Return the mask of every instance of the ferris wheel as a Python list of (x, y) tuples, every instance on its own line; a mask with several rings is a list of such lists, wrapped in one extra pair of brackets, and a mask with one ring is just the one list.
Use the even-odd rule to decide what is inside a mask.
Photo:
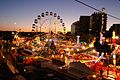
[(59, 15), (57, 13), (49, 12), (44, 12), (46, 13), (41, 13), (41, 15), (38, 15), (36, 19), (35, 19), (33, 24), (32, 25), (32, 31), (37, 33), (38, 32), (44, 32), (48, 33), (52, 32), (56, 34), (57, 32), (61, 32), (65, 33), (66, 32), (66, 28), (64, 23), (63, 20), (64, 19), (61, 19)]

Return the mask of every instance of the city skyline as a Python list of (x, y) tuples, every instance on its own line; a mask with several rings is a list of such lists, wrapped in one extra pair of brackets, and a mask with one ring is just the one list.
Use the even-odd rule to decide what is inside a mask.
[[(31, 31), (32, 29), (32, 25), (34, 21), (35, 17), (36, 19), (38, 14), (39, 16), (41, 13), (45, 13), (46, 11), (56, 13), (62, 18), (65, 24), (65, 26), (67, 29), (67, 31), (70, 31), (71, 29), (71, 24), (79, 19), (80, 16), (89, 16), (96, 11), (90, 8), (85, 6), (85, 5), (77, 3), (75, 0), (51, 0), (53, 1), (45, 0), (12, 0), (1, 0), (0, 5), (0, 30), (7, 30), (9, 31), (22, 29), (20, 30), (25, 31)], [(119, 10), (120, 5), (120, 1), (118, 0), (102, 0), (98, 1), (94, 0), (79, 0), (87, 4), (100, 10), (103, 8), (105, 8), (105, 12), (109, 14), (111, 14), (116, 17), (120, 18), (120, 13), (119, 15), (120, 9)], [(115, 19), (108, 16), (107, 23), (107, 28), (108, 30), (111, 25), (112, 27), (112, 24), (120, 24), (120, 20)]]

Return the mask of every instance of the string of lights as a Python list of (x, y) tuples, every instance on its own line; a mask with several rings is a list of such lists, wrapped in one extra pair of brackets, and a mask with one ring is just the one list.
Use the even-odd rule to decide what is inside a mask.
[[(94, 10), (101, 12), (102, 11), (98, 9), (87, 4), (79, 0), (75, 0), (75, 1), (84, 5)], [(106, 13), (107, 15), (118, 20), (120, 20), (120, 18), (114, 16), (110, 14)]]

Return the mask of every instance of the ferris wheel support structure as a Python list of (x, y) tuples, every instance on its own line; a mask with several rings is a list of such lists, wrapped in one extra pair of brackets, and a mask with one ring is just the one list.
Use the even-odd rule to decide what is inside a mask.
[[(64, 33), (66, 32), (66, 27), (65, 27), (65, 24), (63, 23), (63, 19), (60, 18), (60, 16), (57, 16), (57, 14), (52, 12), (45, 12), (45, 13), (41, 13), (42, 14), (37, 16), (37, 18), (34, 20), (34, 24), (32, 25), (32, 31), (34, 31), (35, 32), (36, 31), (36, 35), (39, 31), (38, 31), (40, 27), (40, 34), (42, 32), (42, 28), (44, 23), (45, 24), (45, 22), (47, 22), (48, 20), (50, 20), (50, 25), (51, 25), (51, 23), (53, 20), (51, 18), (47, 18), (47, 19), (42, 20), (43, 18), (46, 18), (48, 16), (55, 18), (61, 25)], [(54, 31), (56, 34), (57, 28), (56, 28), (57, 26), (56, 26), (57, 22), (54, 23), (56, 25), (54, 27), (55, 27), (55, 29), (54, 29), (55, 31)], [(49, 25), (49, 32), (51, 31), (51, 29)], [(38, 25), (38, 24), (40, 24)], [(35, 30), (36, 29), (36, 30)]]

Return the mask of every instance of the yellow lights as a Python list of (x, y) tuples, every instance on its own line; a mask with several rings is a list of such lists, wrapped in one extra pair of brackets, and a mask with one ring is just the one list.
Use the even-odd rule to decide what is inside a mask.
[(105, 40), (105, 37), (101, 38), (104, 40)]
[(29, 42), (27, 42), (26, 45), (29, 45)]
[(107, 40), (106, 38), (106, 42), (109, 42), (108, 38)]
[(15, 33), (16, 32), (12, 32), (13, 36)]
[(79, 51), (79, 49), (76, 50)]
[(82, 49), (86, 49), (85, 45), (84, 47), (83, 45)]
[(53, 58), (56, 56), (52, 55), (52, 59)]
[(120, 47), (119, 45), (116, 45), (115, 49), (118, 50)]
[(69, 58), (65, 57), (65, 63), (68, 67), (69, 64), (68, 59)]
[(96, 75), (94, 73), (93, 78), (96, 78)]
[(40, 45), (44, 45), (45, 44), (41, 42)]
[(48, 39), (46, 39), (46, 42), (48, 42)]
[(92, 47), (94, 47), (94, 44), (89, 44), (90, 49)]
[(61, 58), (63, 58), (63, 55), (61, 55)]
[(102, 53), (101, 56), (104, 56), (104, 53)]
[(69, 51), (69, 48), (66, 48), (66, 51)]
[(115, 31), (113, 31), (112, 36), (113, 39), (117, 38), (115, 36)]
[(76, 55), (76, 53), (72, 54), (75, 55)]
[(95, 53), (96, 51), (97, 50), (93, 49), (92, 52)]
[(3, 56), (3, 60), (5, 57), (6, 56)]
[(14, 38), (17, 39), (18, 37), (18, 35), (15, 35)]
[(14, 50), (16, 48), (12, 47), (11, 46), (11, 50)]
[(32, 50), (33, 51), (35, 51), (34, 47)]
[(53, 39), (49, 39), (50, 43), (52, 40)]
[(40, 41), (37, 43), (40, 44)]
[(22, 42), (24, 42), (23, 38), (21, 41)]
[(116, 61), (117, 60), (113, 59), (113, 63), (116, 67)]
[(36, 59), (41, 58), (43, 57), (39, 56), (36, 56), (35, 55)]
[(70, 55), (70, 52), (66, 53), (69, 55)]
[(117, 39), (119, 39), (119, 36), (114, 37)]
[(57, 45), (57, 43), (53, 43), (56, 45)]
[(73, 49), (72, 47), (71, 51), (75, 50)]
[(74, 51), (74, 48), (72, 46), (68, 46), (70, 47), (66, 49), (67, 51), (72, 52)]
[(30, 58), (26, 56), (25, 58), (28, 59), (26, 58)]
[(40, 37), (36, 37), (35, 40), (36, 42), (37, 40), (37, 44), (40, 44)]
[(52, 39), (47, 39), (45, 40), (46, 42), (50, 41), (51, 43)]
[(116, 55), (114, 53), (113, 55), (113, 59), (116, 59)]
[(113, 57), (113, 63), (115, 67), (116, 65), (116, 50), (114, 50)]
[(25, 72), (28, 70), (24, 69), (24, 73)]

